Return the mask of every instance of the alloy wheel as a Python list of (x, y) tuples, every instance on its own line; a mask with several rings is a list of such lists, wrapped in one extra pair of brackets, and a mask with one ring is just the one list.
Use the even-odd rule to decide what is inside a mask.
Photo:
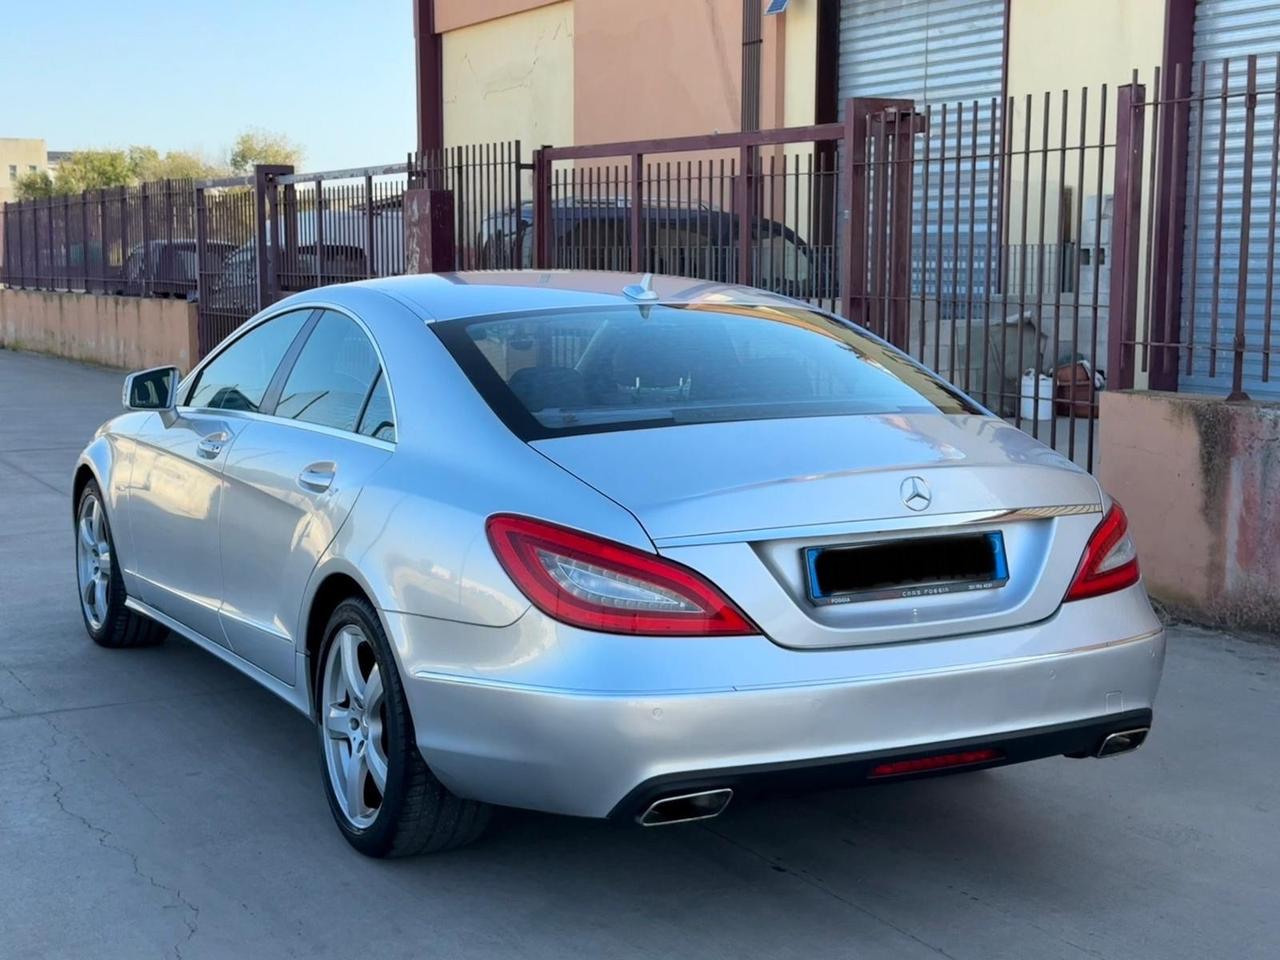
[(89, 494), (82, 499), (77, 518), (77, 566), (79, 593), (84, 615), (90, 627), (95, 633), (101, 629), (106, 620), (110, 595), (110, 584), (112, 569), (112, 557), (105, 512), (97, 496)]
[(347, 820), (356, 828), (368, 828), (377, 818), (385, 794), (388, 769), (385, 690), (371, 640), (358, 625), (346, 624), (341, 627), (330, 645), (324, 668), (321, 709), (326, 767), (334, 795)]

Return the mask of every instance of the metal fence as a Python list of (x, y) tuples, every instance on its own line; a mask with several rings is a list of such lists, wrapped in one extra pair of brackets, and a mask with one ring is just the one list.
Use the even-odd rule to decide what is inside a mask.
[(457, 205), (454, 238), (458, 266), (469, 269), (517, 266), (524, 237), (518, 229), (506, 237), (495, 231), (520, 207), (530, 167), (522, 162), (519, 142), (510, 142), (411, 155), (405, 163), (316, 173), (296, 173), (289, 167), (257, 167), (255, 175), (203, 181), (168, 181), (4, 205), (0, 281), (14, 287), (124, 295), (185, 297), (198, 303), (200, 352), (206, 352), (260, 308), (292, 292), (329, 284), (405, 272), (404, 194), (408, 188), (432, 185), (451, 191)]
[(252, 178), (191, 183), (176, 181), (5, 206), (3, 281), (14, 286), (196, 298), (205, 350), (264, 304), (296, 289), (405, 271), (406, 190), (447, 191), (454, 216), (449, 262), (463, 269), (533, 266), (661, 272), (707, 281), (750, 284), (840, 312), (889, 339), (1070, 457), (1093, 467), (1099, 390), (1137, 385), (1245, 396), (1276, 396), (1272, 372), (1278, 191), (1280, 56), (1201, 65), (1190, 75), (1152, 76), (1151, 97), (1138, 79), (1118, 88), (933, 105), (877, 98), (850, 100), (839, 123), (698, 137), (542, 148), (526, 163), (519, 142), (453, 148), (410, 157), (404, 164), (311, 174), (260, 166)]
[(167, 180), (134, 187), (122, 187), (5, 205), (3, 224), (3, 279), (9, 286), (54, 290), (81, 290), (90, 292), (150, 296), (184, 296), (195, 288), (194, 199), (191, 181)]
[(1117, 387), (1146, 381), (1155, 388), (1227, 394), (1229, 399), (1280, 398), (1280, 386), (1271, 369), (1278, 350), (1271, 314), (1276, 293), (1278, 179), (1280, 172), (1280, 54), (1199, 63), (1190, 73), (1180, 68), (1171, 76), (1154, 72), (1150, 89), (1134, 81), (1120, 101), (1117, 137), (1126, 151), (1117, 168), (1115, 229), (1117, 250), (1115, 270), (1121, 270), (1124, 295), (1115, 312)]
[(627, 270), (671, 274), (711, 281), (750, 284), (832, 309), (839, 297), (837, 246), (839, 229), (837, 147), (845, 132), (843, 124), (825, 124), (811, 127), (540, 150), (534, 157), (534, 197), (527, 210), (534, 236), (533, 262), (548, 267)]

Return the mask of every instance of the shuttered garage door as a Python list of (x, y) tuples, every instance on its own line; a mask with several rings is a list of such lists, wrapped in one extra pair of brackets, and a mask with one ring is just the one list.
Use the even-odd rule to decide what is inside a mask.
[(981, 100), (1001, 97), (1005, 0), (842, 0), (840, 14), (839, 70), (838, 91), (842, 110), (844, 99), (857, 96), (911, 97), (919, 104)]
[[(1002, 92), (1005, 0), (840, 0), (838, 94), (841, 120), (847, 97), (913, 98), (918, 110), (933, 105), (930, 156), (955, 156), (957, 148), (957, 105), (962, 104), (965, 121), (963, 149), (970, 149), (972, 103), (979, 103), (978, 144), (990, 144), (993, 103), (999, 104)], [(958, 213), (955, 182), (934, 169), (926, 207), (922, 171), (917, 168), (914, 198), (912, 292), (923, 289), (938, 297), (943, 289), (953, 294), (939, 303), (939, 314), (944, 319), (967, 312), (969, 300), (985, 295), (981, 287), (994, 215), (984, 196), (975, 198), (972, 232), (968, 225), (969, 198), (962, 187)], [(957, 261), (946, 243), (941, 258), (936, 253), (940, 236), (951, 236), (959, 216), (959, 233), (967, 238), (972, 233), (974, 248), (962, 250)], [(987, 181), (987, 159), (971, 160), (976, 185)], [(945, 154), (942, 148), (943, 104), (949, 108)], [(944, 218), (941, 233), (936, 218), (940, 207)]]
[[(1215, 297), (1214, 248), (1218, 230), (1217, 203), (1220, 102), (1211, 101), (1205, 106), (1202, 142), (1197, 143), (1200, 119), (1196, 110), (1191, 111), (1182, 318), (1184, 341), (1194, 344), (1190, 376), (1184, 365), (1180, 388), (1221, 394), (1229, 391), (1233, 356), (1229, 350), (1234, 333), (1240, 262), (1244, 121), (1242, 97), (1233, 97), (1228, 108), (1222, 187), (1221, 247)], [(1223, 58), (1230, 58), (1229, 90), (1244, 91), (1248, 54), (1258, 54), (1258, 90), (1268, 92), (1276, 90), (1276, 55), (1280, 48), (1280, 0), (1204, 0), (1197, 4), (1194, 26), (1194, 84), (1199, 91), (1201, 62), (1205, 64), (1205, 90), (1212, 98), (1223, 91)], [(1280, 399), (1280, 364), (1273, 364), (1270, 383), (1262, 383), (1261, 346), (1266, 325), (1265, 311), (1270, 213), (1269, 187), (1274, 159), (1271, 152), (1275, 100), (1273, 95), (1259, 96), (1255, 130), (1246, 315), (1248, 343), (1253, 352), (1245, 356), (1244, 389), (1255, 398)], [(1211, 376), (1209, 346), (1214, 338), (1214, 316), (1217, 321), (1216, 343), (1221, 349)], [(1275, 265), (1273, 312), (1280, 307), (1280, 267)], [(1280, 323), (1272, 323), (1271, 343), (1280, 343)]]

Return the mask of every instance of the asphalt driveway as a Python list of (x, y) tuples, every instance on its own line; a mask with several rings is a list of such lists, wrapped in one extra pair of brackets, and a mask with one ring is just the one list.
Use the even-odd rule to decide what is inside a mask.
[(0, 350), (0, 958), (300, 957), (313, 958), (485, 957), (1030, 959), (1280, 957), (1280, 646), (1186, 627), (1174, 629), (1154, 733), (1136, 755), (1105, 761), (1055, 760), (958, 777), (743, 806), (711, 824), (652, 830), (512, 812), (476, 848), (395, 863), (365, 860), (350, 850), (330, 823), (308, 720), (184, 640), (171, 639), (157, 649), (110, 652), (88, 642), (74, 598), (70, 493), (71, 465), (96, 425), (119, 408), (120, 374)]

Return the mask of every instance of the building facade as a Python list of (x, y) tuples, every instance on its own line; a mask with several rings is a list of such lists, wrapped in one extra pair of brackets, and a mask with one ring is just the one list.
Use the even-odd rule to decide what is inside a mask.
[(15, 199), (15, 191), (16, 183), (23, 175), (47, 169), (46, 145), (44, 139), (24, 138), (0, 138), (0, 204)]
[[(747, 108), (762, 127), (820, 122), (838, 117), (846, 97), (891, 96), (941, 103), (1127, 82), (1136, 67), (1145, 75), (1166, 60), (1165, 37), (1188, 19), (1223, 21), (1250, 9), (1276, 6), (1263, 0), (1214, 0), (1199, 12), (1192, 0), (790, 0), (781, 14), (763, 15), (760, 0), (455, 0), (420, 0), (434, 21), (420, 36), (420, 44), (438, 43), (444, 144), (471, 143), (519, 137), (524, 143), (558, 145), (739, 130), (744, 120), (743, 76), (748, 76)], [(1223, 30), (1205, 29), (1220, 36), (1196, 49), (1222, 56), (1244, 43), (1268, 50), (1264, 30), (1222, 42)], [(755, 73), (743, 68), (754, 56), (759, 58)]]

